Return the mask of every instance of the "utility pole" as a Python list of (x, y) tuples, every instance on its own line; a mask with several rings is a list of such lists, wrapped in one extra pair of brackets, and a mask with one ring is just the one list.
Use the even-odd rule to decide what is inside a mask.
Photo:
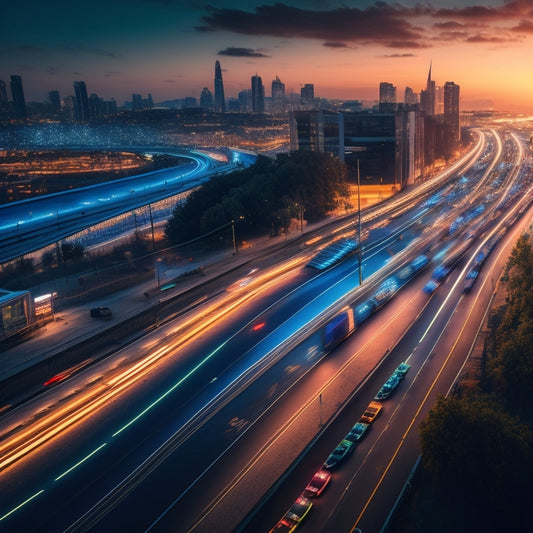
[(363, 282), (362, 271), (362, 249), (361, 226), (361, 213), (360, 190), (360, 178), (359, 159), (357, 159), (357, 179), (358, 201), (358, 241), (359, 239), (358, 246), (358, 255), (359, 277), (359, 285), (361, 286)]

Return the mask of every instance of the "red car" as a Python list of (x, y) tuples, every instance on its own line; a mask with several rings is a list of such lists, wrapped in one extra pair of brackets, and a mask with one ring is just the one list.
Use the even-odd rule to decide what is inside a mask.
[(331, 478), (331, 473), (326, 470), (322, 469), (315, 473), (315, 474), (306, 487), (303, 493), (304, 497), (311, 498), (318, 497), (323, 491), (328, 484)]

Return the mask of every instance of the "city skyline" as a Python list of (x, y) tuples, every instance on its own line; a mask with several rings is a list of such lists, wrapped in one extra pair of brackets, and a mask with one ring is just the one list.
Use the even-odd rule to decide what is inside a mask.
[(389, 82), (398, 88), (398, 101), (407, 86), (418, 92), (423, 89), (429, 64), (433, 64), (434, 78), (440, 86), (453, 81), (461, 86), (462, 109), (493, 108), (504, 111), (533, 112), (533, 75), (528, 67), (533, 31), (533, 3), (529, 0), (466, 2), (450, 0), (434, 5), (405, 0), (400, 3), (291, 1), (281, 3), (216, 0), (207, 7), (196, 1), (148, 0), (120, 1), (109, 4), (96, 0), (87, 11), (68, 9), (65, 2), (58, 0), (45, 4), (29, 1), (24, 9), (33, 16), (21, 18), (18, 6), (8, 4), (3, 19), (11, 21), (1, 33), (0, 44), (3, 60), (0, 69), (0, 80), (8, 82), (12, 75), (21, 76), (27, 102), (46, 100), (50, 91), (58, 90), (62, 98), (74, 94), (73, 83), (80, 80), (86, 81), (87, 91), (121, 103), (131, 99), (132, 93), (151, 94), (155, 102), (192, 96), (199, 99), (203, 88), (208, 87), (214, 94), (213, 65), (220, 60), (226, 101), (249, 87), (251, 77), (256, 74), (261, 77), (270, 97), (270, 82), (278, 77), (286, 85), (286, 93), (298, 93), (305, 84), (314, 84), (315, 96), (324, 98), (378, 100), (380, 82)]

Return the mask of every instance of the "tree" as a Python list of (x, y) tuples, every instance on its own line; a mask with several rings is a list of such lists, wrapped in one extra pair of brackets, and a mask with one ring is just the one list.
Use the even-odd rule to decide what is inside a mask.
[(529, 512), (526, 504), (533, 495), (530, 479), (533, 472), (533, 459), (532, 455), (533, 435), (529, 428), (505, 412), (499, 405), (483, 396), (447, 397), (440, 396), (420, 426), (423, 465), (436, 476), (436, 481), (457, 492), (458, 498), (468, 497), (473, 505), (488, 506), (495, 515), (505, 514), (507, 519), (522, 505)]

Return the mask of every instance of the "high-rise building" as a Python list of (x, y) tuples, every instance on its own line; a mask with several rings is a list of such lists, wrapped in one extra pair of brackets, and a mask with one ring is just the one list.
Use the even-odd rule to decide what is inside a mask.
[(221, 67), (218, 59), (215, 64), (215, 70), (214, 87), (215, 91), (214, 104), (214, 108), (215, 112), (225, 112), (225, 103), (223, 83)]
[(285, 84), (281, 82), (281, 81), (277, 75), (276, 79), (272, 81), (272, 90), (271, 94), (272, 98), (272, 112), (275, 114), (284, 114), (286, 106), (285, 89)]
[(407, 106), (413, 106), (417, 104), (418, 100), (417, 95), (416, 95), (411, 87), (407, 87), (405, 88), (404, 99), (404, 104)]
[(298, 110), (296, 111), (289, 111), (289, 121), (291, 150), (306, 150), (330, 153), (338, 157), (344, 162), (343, 131), (343, 114), (324, 110)]
[(48, 98), (52, 109), (55, 113), (56, 112), (60, 111), (61, 107), (61, 102), (60, 95), (59, 91), (55, 90), (49, 91), (48, 96)]
[(136, 110), (134, 111), (141, 110), (143, 107), (142, 100), (142, 95), (140, 94), (133, 93), (132, 96), (132, 110)]
[(212, 111), (214, 106), (213, 94), (212, 93), (207, 87), (204, 87), (201, 93), (200, 98), (200, 107), (208, 111)]
[(248, 112), (252, 110), (252, 89), (246, 89), (238, 92), (238, 102), (239, 110), (243, 112)]
[(315, 103), (314, 88), (314, 84), (306, 84), (301, 88), (300, 95), (300, 103), (303, 108), (313, 108)]
[(104, 114), (103, 103), (103, 99), (98, 96), (99, 95), (92, 93), (88, 99), (89, 107), (89, 118), (91, 121), (98, 120), (102, 118)]
[(78, 122), (88, 122), (90, 117), (89, 107), (89, 103), (86, 85), (84, 81), (75, 81), (74, 83), (75, 95), (74, 120)]
[(8, 103), (8, 99), (6, 85), (4, 81), (0, 79), (0, 109), (6, 107)]
[(252, 111), (255, 113), (264, 113), (264, 88), (261, 77), (257, 75), (251, 77), (252, 102)]
[(20, 118), (25, 117), (27, 113), (23, 88), (21, 76), (17, 75), (11, 75), (11, 87), (12, 97), (15, 115)]
[(426, 89), (421, 91), (420, 101), (422, 113), (426, 115), (431, 116), (435, 115), (435, 107), (436, 89), (435, 82), (431, 78), (431, 74), (432, 66), (430, 63), (430, 66), (426, 85)]
[(446, 82), (444, 86), (444, 110), (445, 120), (450, 130), (451, 135), (455, 142), (459, 142), (460, 138), (460, 115), (459, 102), (460, 86), (452, 82)]
[(386, 82), (381, 82), (379, 88), (379, 111), (382, 113), (391, 112), (395, 110), (397, 101), (396, 98), (396, 88), (393, 84)]

